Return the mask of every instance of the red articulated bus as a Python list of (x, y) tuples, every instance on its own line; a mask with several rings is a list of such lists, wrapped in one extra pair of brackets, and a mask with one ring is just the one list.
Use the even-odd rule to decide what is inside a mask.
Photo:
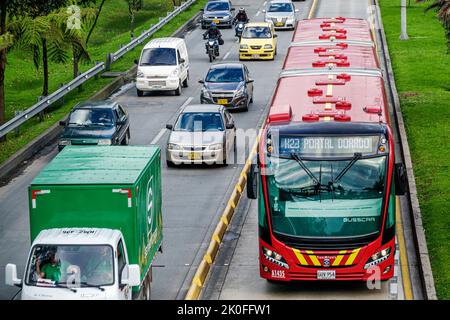
[(298, 23), (272, 101), (268, 117), (264, 126), (258, 148), (257, 164), (253, 164), (248, 175), (247, 193), (249, 198), (259, 198), (259, 257), (261, 277), (274, 281), (307, 280), (362, 280), (375, 279), (386, 280), (392, 277), (394, 270), (396, 195), (404, 193), (405, 175), (403, 165), (395, 163), (394, 145), (384, 84), (369, 24), (363, 19), (335, 18), (303, 20)]

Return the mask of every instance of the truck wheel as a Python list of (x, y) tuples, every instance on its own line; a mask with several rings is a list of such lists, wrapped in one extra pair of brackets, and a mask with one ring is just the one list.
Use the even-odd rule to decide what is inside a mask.
[(180, 96), (181, 94), (181, 89), (182, 91), (181, 86), (182, 88), (181, 80), (178, 87), (176, 90), (174, 90), (176, 96)]
[(188, 75), (185, 80), (183, 82), (183, 87), (186, 88), (188, 87)]
[(151, 300), (151, 281), (149, 277), (147, 276), (144, 282), (143, 295), (143, 300)]
[(137, 95), (138, 97), (142, 97), (143, 95), (143, 91), (142, 91), (138, 89), (137, 90)]

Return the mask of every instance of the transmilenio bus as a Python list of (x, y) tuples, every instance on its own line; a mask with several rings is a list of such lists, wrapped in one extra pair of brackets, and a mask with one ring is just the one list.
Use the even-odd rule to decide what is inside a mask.
[(276, 89), (258, 147), (257, 164), (253, 164), (248, 175), (248, 198), (259, 199), (259, 256), (261, 277), (275, 281), (306, 280), (366, 280), (373, 276), (384, 281), (392, 277), (394, 266), (396, 194), (404, 194), (405, 174), (403, 166), (395, 163), (394, 144), (383, 80), (370, 27), (366, 20), (339, 18), (301, 20), (297, 26)]

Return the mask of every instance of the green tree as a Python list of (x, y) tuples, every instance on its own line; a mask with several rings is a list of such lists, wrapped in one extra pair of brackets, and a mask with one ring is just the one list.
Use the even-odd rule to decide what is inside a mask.
[(126, 0), (126, 1), (128, 4), (128, 9), (130, 17), (130, 32), (131, 38), (134, 38), (135, 20), (135, 13), (143, 8), (143, 0)]
[[(450, 0), (432, 0), (435, 2), (431, 4), (424, 10), (427, 11), (432, 10), (436, 10), (437, 12), (437, 17), (441, 22), (446, 30), (446, 33), (448, 49), (447, 53), (450, 53)], [(421, 2), (428, 1), (430, 0), (417, 0), (417, 2)]]

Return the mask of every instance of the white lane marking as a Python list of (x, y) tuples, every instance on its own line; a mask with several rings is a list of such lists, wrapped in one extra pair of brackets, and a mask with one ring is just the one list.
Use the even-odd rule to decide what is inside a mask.
[(261, 11), (258, 11), (255, 16), (259, 16), (260, 12)]
[(227, 52), (223, 58), (223, 60), (226, 60), (230, 53), (231, 52)]
[(263, 4), (265, 7), (267, 3), (267, 2), (266, 0)]
[[(164, 129), (161, 129), (157, 136), (152, 140), (150, 144), (153, 145), (158, 143), (158, 142), (165, 133), (166, 133), (167, 129), (166, 128), (162, 128)], [(180, 108), (180, 109), (185, 107), (187, 105), (192, 101), (194, 97), (189, 97), (183, 104)]]

